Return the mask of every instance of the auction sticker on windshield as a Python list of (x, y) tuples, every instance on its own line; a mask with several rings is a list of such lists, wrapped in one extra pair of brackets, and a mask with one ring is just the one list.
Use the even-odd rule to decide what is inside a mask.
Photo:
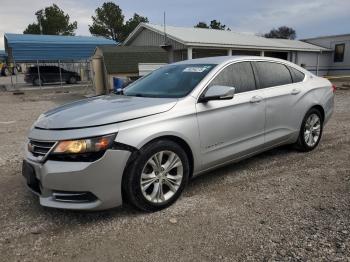
[(194, 67), (187, 67), (182, 71), (185, 72), (200, 73), (201, 73), (210, 68), (210, 66), (204, 66), (196, 67), (192, 66)]

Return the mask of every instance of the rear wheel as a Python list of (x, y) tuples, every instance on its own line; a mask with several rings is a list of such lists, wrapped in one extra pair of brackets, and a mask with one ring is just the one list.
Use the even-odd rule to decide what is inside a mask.
[(185, 151), (177, 144), (168, 140), (160, 140), (145, 146), (140, 150), (139, 154), (135, 161), (129, 164), (123, 179), (123, 189), (124, 197), (134, 206), (144, 211), (157, 211), (166, 208), (176, 201), (180, 195), (188, 181), (189, 175), (189, 162)]
[(36, 86), (42, 86), (43, 84), (43, 83), (42, 79), (38, 78), (35, 78), (33, 81), (33, 85)]
[(315, 109), (317, 108), (312, 108), (312, 109), (308, 111), (303, 120), (299, 135), (298, 142), (297, 140), (296, 146), (298, 150), (306, 152), (306, 151), (310, 151), (317, 147), (318, 144), (321, 138), (323, 129), (323, 120), (322, 115), (319, 110)]
[(77, 82), (77, 80), (75, 76), (70, 76), (68, 82), (70, 84), (76, 84)]

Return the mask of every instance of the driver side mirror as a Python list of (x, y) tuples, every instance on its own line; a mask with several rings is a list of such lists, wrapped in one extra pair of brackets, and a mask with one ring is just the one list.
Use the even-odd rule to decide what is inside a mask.
[(203, 103), (212, 100), (229, 100), (233, 98), (234, 97), (235, 89), (234, 87), (227, 86), (213, 85), (208, 88), (204, 95), (203, 95), (199, 98), (199, 102)]

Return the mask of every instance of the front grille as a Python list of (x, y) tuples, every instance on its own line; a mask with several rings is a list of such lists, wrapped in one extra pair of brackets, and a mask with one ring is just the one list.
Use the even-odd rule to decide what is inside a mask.
[(46, 141), (30, 140), (28, 144), (28, 151), (35, 157), (39, 159), (37, 160), (44, 160), (55, 145), (57, 143), (53, 141)]

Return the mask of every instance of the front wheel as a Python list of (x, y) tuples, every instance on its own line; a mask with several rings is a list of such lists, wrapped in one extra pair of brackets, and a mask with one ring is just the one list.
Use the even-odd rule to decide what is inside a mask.
[(144, 147), (140, 151), (136, 160), (129, 164), (123, 179), (123, 190), (124, 196), (132, 205), (141, 210), (150, 212), (160, 210), (169, 206), (178, 199), (188, 181), (189, 175), (189, 163), (188, 158), (185, 152), (179, 145), (172, 141), (166, 140), (159, 140)]
[(321, 114), (320, 111), (315, 108), (313, 108), (308, 111), (303, 120), (302, 125), (300, 131), (298, 140), (296, 144), (297, 149), (305, 152), (310, 151), (317, 147), (318, 144), (321, 138), (323, 129), (323, 119)]
[(10, 76), (10, 70), (7, 68), (6, 67), (3, 71), (3, 75), (6, 76)]

